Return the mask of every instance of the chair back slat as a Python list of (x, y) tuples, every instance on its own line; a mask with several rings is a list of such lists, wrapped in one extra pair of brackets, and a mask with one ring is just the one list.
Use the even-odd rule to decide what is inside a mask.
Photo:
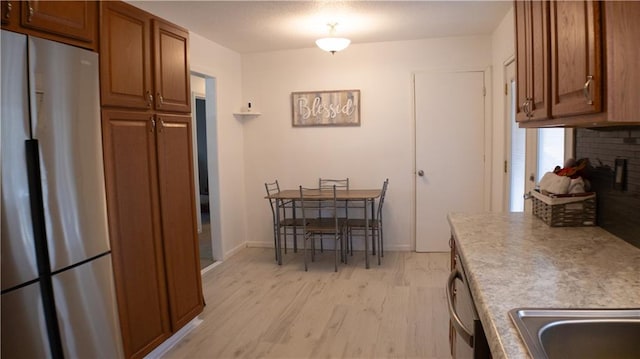
[[(326, 202), (322, 202), (318, 203), (318, 217), (325, 217), (330, 216), (337, 217), (337, 210), (340, 209), (344, 213), (344, 217), (348, 217), (347, 208), (347, 201), (340, 201), (340, 205), (334, 206), (330, 203)], [(338, 190), (349, 190), (349, 177), (342, 179), (319, 178), (319, 189), (324, 190), (330, 190), (334, 188)], [(334, 209), (326, 209), (332, 207)], [(323, 215), (324, 213), (328, 213), (327, 215)]]
[(389, 181), (388, 178), (384, 181), (381, 193), (378, 204), (377, 213), (377, 218), (380, 219), (382, 218), (382, 210), (385, 198), (388, 185)]
[(348, 190), (349, 188), (349, 178), (343, 179), (335, 179), (319, 178), (319, 188), (322, 189), (332, 189), (334, 185), (337, 189), (344, 189)]
[(280, 193), (280, 189), (279, 184), (277, 179), (273, 182), (265, 182), (265, 187), (267, 195), (268, 197), (269, 195), (269, 201), (272, 213), (273, 221), (275, 224), (276, 218), (276, 199), (270, 197), (271, 196)]

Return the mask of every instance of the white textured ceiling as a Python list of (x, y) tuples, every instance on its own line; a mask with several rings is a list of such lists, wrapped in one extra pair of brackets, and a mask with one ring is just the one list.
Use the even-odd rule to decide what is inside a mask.
[(260, 52), (314, 47), (316, 38), (328, 36), (328, 23), (337, 21), (336, 36), (351, 38), (352, 44), (373, 42), (394, 41), (441, 37), (489, 34), (493, 31), (512, 5), (512, 1), (237, 1), (128, 1), (136, 6), (190, 30), (223, 46), (240, 53)]

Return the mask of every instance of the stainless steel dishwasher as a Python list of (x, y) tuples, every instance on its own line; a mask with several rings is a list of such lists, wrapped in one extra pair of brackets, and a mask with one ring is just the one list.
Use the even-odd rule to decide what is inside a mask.
[[(458, 255), (455, 254), (451, 257), (454, 262), (446, 286), (446, 294), (450, 319), (452, 330), (450, 334), (452, 357), (456, 359), (463, 358), (471, 358), (475, 359), (486, 358), (491, 358), (490, 350), (476, 309), (472, 297), (462, 263)], [(451, 250), (455, 252), (455, 248), (453, 245)]]

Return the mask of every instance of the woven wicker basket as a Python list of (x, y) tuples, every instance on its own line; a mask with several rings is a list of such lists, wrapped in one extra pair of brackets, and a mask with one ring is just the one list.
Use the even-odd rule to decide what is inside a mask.
[(565, 196), (551, 197), (536, 191), (532, 191), (533, 210), (533, 214), (552, 227), (563, 227), (594, 226), (596, 223), (596, 196), (593, 192), (578, 196)]

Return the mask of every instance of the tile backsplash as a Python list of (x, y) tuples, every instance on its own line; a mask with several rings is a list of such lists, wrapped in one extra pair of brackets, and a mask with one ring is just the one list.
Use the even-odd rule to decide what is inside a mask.
[[(576, 150), (576, 159), (589, 158), (592, 168), (588, 176), (592, 186), (592, 190), (597, 193), (597, 224), (606, 230), (640, 248), (640, 127), (630, 127), (628, 128), (577, 129), (575, 142)], [(616, 172), (616, 160), (626, 160), (626, 172), (619, 167)]]

